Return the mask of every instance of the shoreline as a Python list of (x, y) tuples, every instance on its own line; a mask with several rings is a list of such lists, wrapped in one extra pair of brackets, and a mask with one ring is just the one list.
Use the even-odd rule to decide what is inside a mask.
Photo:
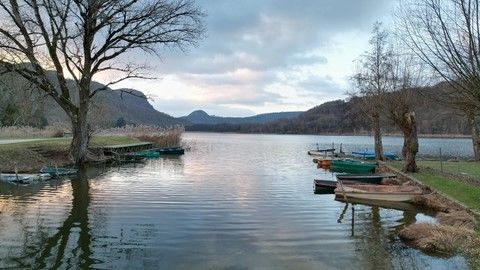
[[(334, 133), (264, 133), (242, 132), (237, 132), (205, 131), (200, 131), (186, 130), (185, 133), (208, 133), (213, 134), (211, 133), (226, 134), (233, 134), (256, 135), (291, 135), (306, 136), (304, 135), (311, 136), (340, 136), (351, 137), (360, 136), (369, 137), (373, 137), (373, 135), (367, 133), (363, 134), (346, 133), (342, 134)], [(427, 138), (450, 139), (470, 139), (471, 137), (470, 135), (458, 134), (418, 134), (418, 138)], [(383, 134), (382, 137), (403, 137), (403, 134), (390, 133), (388, 134)]]

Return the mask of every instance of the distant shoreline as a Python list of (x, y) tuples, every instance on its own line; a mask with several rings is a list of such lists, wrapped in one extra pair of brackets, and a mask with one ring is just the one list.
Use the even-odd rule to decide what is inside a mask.
[[(265, 133), (243, 132), (234, 132), (228, 131), (230, 132), (214, 131), (201, 131), (187, 130), (186, 133), (208, 133), (231, 134), (240, 134), (263, 135), (304, 135), (327, 136), (368, 136), (370, 137), (374, 135), (368, 134), (360, 134), (346, 133), (342, 134), (334, 133), (320, 133), (316, 134), (312, 133)], [(458, 134), (418, 134), (418, 138), (428, 138), (451, 139), (470, 139), (471, 137), (470, 135)], [(387, 134), (383, 134), (383, 137), (403, 137), (403, 135), (399, 133), (391, 133)]]

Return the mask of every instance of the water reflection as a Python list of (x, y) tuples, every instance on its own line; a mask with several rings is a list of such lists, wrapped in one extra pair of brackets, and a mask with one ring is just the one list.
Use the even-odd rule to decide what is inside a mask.
[(383, 207), (350, 202), (346, 204), (334, 200), (334, 195), (316, 195), (312, 193), (312, 179), (320, 177), (330, 177), (314, 167), (309, 156), (304, 153), (309, 144), (302, 136), (281, 136), (210, 134), (202, 134), (197, 137), (187, 134), (187, 140), (195, 140), (195, 150), (180, 157), (150, 160), (142, 164), (128, 164), (113, 168), (103, 167), (81, 171), (77, 179), (53, 181), (29, 187), (0, 186), (0, 268), (67, 268), (137, 269), (334, 269), (425, 269), (467, 268), (464, 258), (436, 258), (409, 248), (395, 237), (397, 231), (407, 224), (429, 218), (424, 215), (408, 209)]
[(39, 253), (39, 255), (35, 260), (35, 268), (39, 269), (48, 267), (52, 269), (67, 268), (73, 268), (78, 267), (84, 269), (88, 269), (95, 261), (91, 258), (92, 252), (90, 247), (92, 238), (89, 227), (88, 209), (90, 202), (89, 182), (86, 168), (82, 168), (79, 172), (76, 178), (70, 181), (72, 190), (72, 207), (68, 216), (56, 233), (45, 240), (42, 249)]

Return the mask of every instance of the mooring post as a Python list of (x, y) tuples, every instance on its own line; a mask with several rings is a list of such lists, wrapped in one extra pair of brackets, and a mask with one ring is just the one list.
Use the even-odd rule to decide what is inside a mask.
[(17, 182), (19, 182), (18, 169), (16, 164), (15, 164), (14, 168)]

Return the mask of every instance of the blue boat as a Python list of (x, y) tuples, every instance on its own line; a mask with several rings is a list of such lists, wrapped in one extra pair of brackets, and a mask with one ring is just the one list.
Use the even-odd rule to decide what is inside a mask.
[[(370, 149), (364, 149), (366, 150), (361, 151), (363, 150), (353, 151), (352, 154), (353, 156), (364, 159), (371, 160), (375, 159), (375, 151)], [(384, 157), (388, 159), (395, 160), (400, 160), (400, 159), (396, 154), (392, 152), (384, 151)]]

